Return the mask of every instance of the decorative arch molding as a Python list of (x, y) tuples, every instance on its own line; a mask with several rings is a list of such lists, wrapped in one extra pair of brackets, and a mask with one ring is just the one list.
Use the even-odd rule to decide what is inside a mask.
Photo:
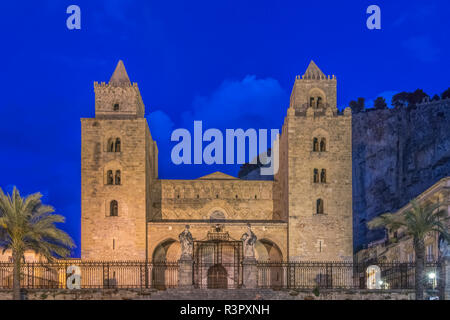
[(263, 239), (258, 239), (255, 246), (258, 261), (272, 261), (278, 262), (283, 261), (283, 257), (282, 252), (279, 246), (273, 240), (266, 238), (261, 238)]
[[(218, 221), (223, 220), (227, 220), (228, 217), (229, 219), (229, 215), (227, 211), (227, 210), (224, 209), (223, 206), (215, 206), (207, 209), (205, 216), (205, 218), (211, 220), (211, 221), (218, 220)], [(220, 219), (220, 216), (224, 217)], [(221, 213), (221, 215), (218, 214)]]
[(319, 138), (323, 137), (327, 139), (328, 142), (329, 140), (329, 135), (328, 131), (320, 127), (312, 131), (311, 138), (312, 140), (315, 137)]
[(166, 238), (158, 243), (155, 247), (152, 253), (152, 262), (171, 261), (178, 261), (181, 255), (181, 249), (179, 241), (172, 238)]
[(311, 96), (313, 99), (314, 97), (314, 103), (317, 103), (317, 98), (319, 97), (321, 98), (320, 101), (322, 104), (323, 105), (327, 103), (327, 97), (325, 91), (317, 87), (313, 87), (315, 88), (311, 88), (308, 92), (308, 96), (307, 94), (308, 101), (307, 102), (309, 106)]

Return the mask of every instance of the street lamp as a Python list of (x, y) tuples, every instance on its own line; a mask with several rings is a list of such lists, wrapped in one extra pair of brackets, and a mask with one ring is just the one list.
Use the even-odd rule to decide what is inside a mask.
[(432, 283), (432, 288), (434, 291), (435, 287), (436, 277), (436, 273), (434, 272), (430, 272), (429, 274), (428, 272), (428, 277)]

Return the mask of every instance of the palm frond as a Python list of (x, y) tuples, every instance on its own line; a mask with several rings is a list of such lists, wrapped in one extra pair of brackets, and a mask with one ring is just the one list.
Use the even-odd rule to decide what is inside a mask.
[(62, 223), (66, 220), (62, 215), (54, 214), (54, 207), (41, 203), (42, 194), (38, 193), (31, 194), (25, 198), (21, 197), (18, 189), (15, 186), (11, 195), (5, 194), (0, 188), (0, 246), (3, 248), (10, 248), (17, 251), (22, 254), (26, 250), (31, 250), (50, 260), (55, 256), (60, 257), (65, 257), (69, 255), (71, 251), (75, 246), (70, 236), (55, 225), (58, 223)]

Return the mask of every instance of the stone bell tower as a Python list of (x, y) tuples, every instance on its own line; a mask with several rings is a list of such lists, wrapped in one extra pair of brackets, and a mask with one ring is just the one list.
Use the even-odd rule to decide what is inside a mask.
[(288, 254), (291, 261), (311, 260), (316, 261), (351, 261), (353, 253), (352, 242), (352, 157), (351, 112), (348, 107), (342, 114), (338, 114), (336, 91), (337, 80), (335, 76), (326, 76), (312, 60), (303, 76), (296, 76), (291, 95), (290, 102), (280, 138), (280, 169), (275, 178), (276, 187), (280, 194), (280, 202), (277, 206), (280, 211), (280, 216), (288, 222)]
[(82, 159), (81, 163), (82, 193), (81, 257), (87, 260), (146, 260), (147, 217), (151, 209), (150, 200), (151, 189), (157, 177), (157, 147), (150, 134), (147, 122), (144, 117), (145, 109), (137, 83), (131, 83), (123, 63), (119, 61), (115, 70), (108, 83), (94, 83), (95, 99), (95, 118), (81, 118), (82, 134)]

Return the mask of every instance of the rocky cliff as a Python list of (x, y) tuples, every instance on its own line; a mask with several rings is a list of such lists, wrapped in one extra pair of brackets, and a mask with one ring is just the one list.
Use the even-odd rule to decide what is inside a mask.
[[(353, 159), (353, 208), (354, 248), (356, 252), (365, 244), (384, 237), (384, 232), (380, 230), (375, 231), (367, 229), (366, 223), (379, 214), (399, 209), (442, 178), (450, 175), (450, 99), (446, 99), (417, 105), (411, 108), (376, 110), (371, 109), (361, 113), (353, 114), (352, 129)], [(255, 180), (272, 179), (268, 176), (260, 177), (258, 168), (246, 174), (242, 179)]]
[(443, 177), (450, 175), (450, 99), (421, 104), (411, 108), (380, 110), (368, 111), (353, 115), (353, 205), (354, 227), (354, 243), (356, 251), (366, 243), (384, 237), (384, 232), (367, 230), (366, 223), (379, 214), (398, 209), (431, 186)]

